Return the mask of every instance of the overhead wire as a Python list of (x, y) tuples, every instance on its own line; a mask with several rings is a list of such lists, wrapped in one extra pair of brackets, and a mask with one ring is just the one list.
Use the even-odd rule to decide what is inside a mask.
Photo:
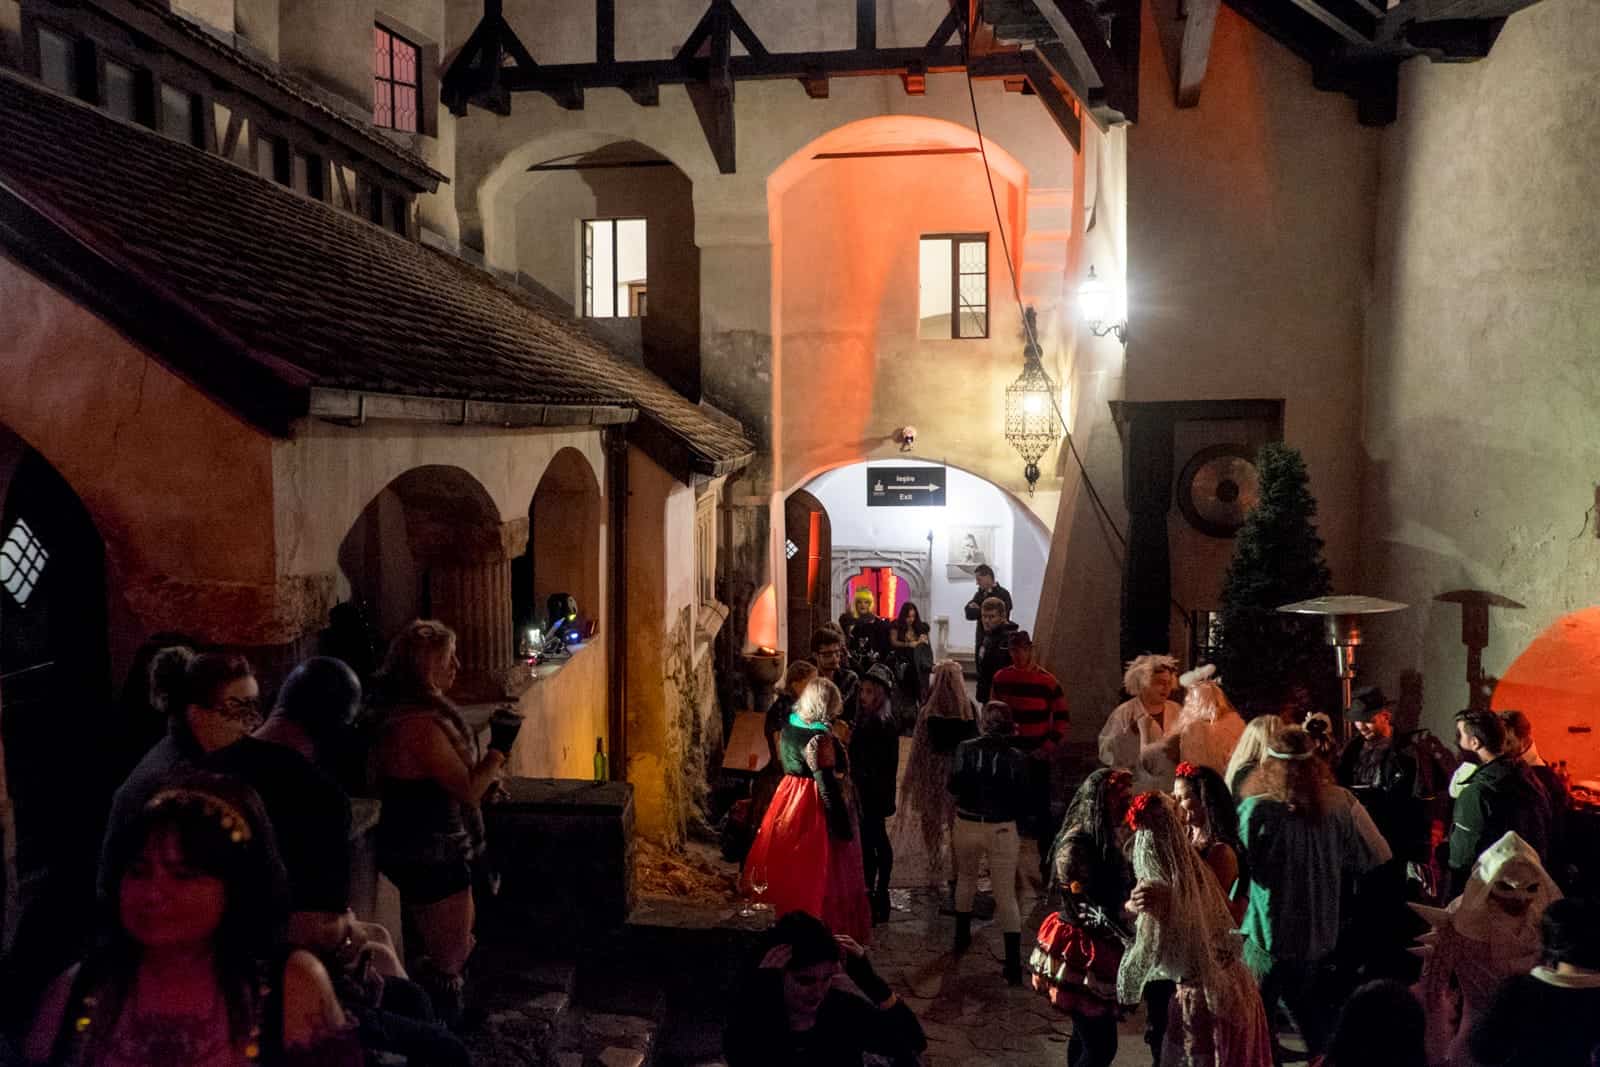
[[(962, 49), (963, 69), (973, 122), (994, 216), (1007, 268), (1014, 300), (1019, 310), (1028, 344), (1042, 355), (1042, 349), (1038, 344), (1035, 324), (1031, 322), (1021, 295), (1016, 266), (1012, 258), (986, 149), (971, 68), (971, 26), (964, 19), (958, 20)], [(1080, 474), (1083, 485), (1092, 504), (1102, 521), (1115, 537), (1121, 552), (1114, 552), (1119, 566), (1124, 565), (1127, 549), (1127, 539), (1104, 502), (1076, 446), (1074, 437), (1061, 410), (1055, 390), (1050, 391), (1050, 404), (1062, 429), (1063, 438)], [(1168, 601), (1178, 610), (1185, 624), (1189, 626), (1189, 610), (1171, 594)]]
[[(1037, 338), (1035, 325), (1031, 322), (1021, 296), (1018, 275), (1012, 257), (989, 163), (975, 93), (970, 61), (970, 28), (963, 19), (960, 28), (964, 72), (973, 121), (989, 193), (1014, 298), (1019, 311), (1028, 343), (1042, 354)], [(1100, 495), (1075, 444), (1074, 437), (1061, 410), (1056, 393), (1053, 389), (1050, 393), (1050, 404), (1063, 431), (1063, 437), (1080, 473), (1085, 488), (1093, 505), (1115, 537), (1122, 550), (1126, 552), (1127, 540)]]

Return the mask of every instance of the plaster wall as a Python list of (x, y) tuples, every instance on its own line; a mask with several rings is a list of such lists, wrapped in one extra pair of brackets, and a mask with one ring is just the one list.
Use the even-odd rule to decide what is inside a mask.
[(180, 11), (193, 17), (221, 32), (230, 34), (235, 32), (235, 0), (178, 0), (170, 5), (175, 10)]
[[(1021, 371), (1021, 324), (981, 160), (976, 155), (835, 159), (818, 167), (783, 194), (777, 232), (782, 376), (776, 407), (780, 425), (779, 482), (790, 485), (815, 470), (867, 456), (898, 454), (893, 431), (908, 424), (918, 427), (917, 454), (947, 458), (1010, 489), (1023, 488), (1020, 459), (1004, 438), (1004, 386)], [(973, 233), (989, 235), (989, 336), (984, 339), (919, 339), (919, 245), (922, 234)], [(996, 188), (1010, 248), (1017, 250), (1026, 190), (996, 174)]]
[(277, 582), (273, 517), (272, 447), (268, 439), (135, 347), (110, 326), (6, 257), (0, 257), (0, 400), (0, 421), (45, 457), (74, 489), (92, 516), (106, 546), (114, 676), (119, 676), (135, 646), (149, 633), (162, 629), (195, 632), (204, 639), (238, 645), (273, 644), (284, 640), (284, 604), (295, 599), (294, 584)]
[[(1517, 655), (1563, 615), (1600, 603), (1600, 548), (1593, 509), (1600, 472), (1600, 285), (1593, 254), (1600, 243), (1593, 162), (1600, 154), (1600, 25), (1586, 0), (1546, 0), (1511, 17), (1487, 59), (1458, 67), (1411, 61), (1402, 70), (1400, 118), (1383, 136), (1374, 306), (1370, 325), (1362, 434), (1364, 591), (1410, 603), (1411, 609), (1374, 624), (1362, 675), (1372, 682), (1422, 692), (1422, 724), (1449, 738), (1451, 714), (1468, 704), (1459, 606), (1433, 601), (1439, 593), (1465, 588), (1500, 594), (1526, 606), (1521, 610), (1491, 608), (1484, 670), (1503, 676)], [(1538, 682), (1556, 692), (1586, 683), (1553, 669)], [(1583, 655), (1559, 657), (1574, 674), (1585, 669)], [(1540, 700), (1521, 705), (1539, 726)]]
[[(974, 580), (964, 574), (950, 579), (946, 564), (953, 526), (995, 526), (995, 556), (991, 562), (1001, 583), (1014, 595), (1013, 620), (1030, 631), (1035, 627), (1041, 584), (1048, 547), (1048, 534), (1041, 523), (1009, 493), (959, 468), (947, 468), (946, 506), (939, 508), (886, 508), (866, 506), (867, 465), (851, 464), (825, 473), (805, 486), (828, 510), (833, 545), (926, 551), (932, 533), (931, 601), (918, 602), (926, 622), (943, 615), (949, 622), (949, 647), (935, 649), (940, 657), (956, 650), (971, 650), (973, 626), (963, 611), (975, 588)], [(847, 604), (842, 588), (833, 590), (835, 606)]]
[[(1109, 711), (1118, 703), (1121, 674), (1119, 644), (1121, 552), (1115, 531), (1127, 528), (1122, 482), (1122, 442), (1111, 416), (1110, 401), (1123, 398), (1124, 350), (1114, 337), (1094, 338), (1074, 314), (1058, 320), (1057, 333), (1064, 364), (1062, 379), (1067, 387), (1063, 411), (1084, 469), (1064, 455), (1057, 458), (1062, 484), (1040, 596), (1035, 644), (1040, 659), (1059, 677), (1073, 712), (1068, 733), (1074, 742), (1092, 742)], [(1126, 127), (1103, 133), (1086, 124), (1084, 145), (1072, 181), (1071, 220), (1078, 233), (1068, 265), (1068, 278), (1084, 277), (1089, 263), (1097, 264), (1099, 276), (1115, 283), (1123, 280), (1128, 264)], [(1092, 487), (1111, 516), (1108, 522), (1094, 502)]]
[(336, 4), (321, 0), (279, 0), (278, 27), (278, 60), (286, 68), (369, 112), (373, 101), (372, 73), (373, 27), (376, 7), (372, 0), (340, 0)]
[[(333, 575), (337, 569), (340, 544), (366, 506), (399, 476), (415, 468), (435, 465), (460, 468), (472, 476), (491, 498), (502, 523), (525, 517), (544, 472), (557, 452), (568, 447), (584, 456), (604, 494), (603, 448), (599, 429), (504, 430), (490, 427), (437, 425), (426, 423), (372, 423), (358, 429), (307, 418), (295, 426), (293, 438), (272, 444), (272, 472), (279, 503), (275, 516), (279, 571), (287, 575)], [(604, 524), (598, 532), (599, 558), (604, 558)]]
[[(1177, 110), (1154, 5), (1145, 5), (1140, 122), (1127, 133), (1128, 304), (1130, 337), (1124, 393), (1128, 401), (1283, 398), (1285, 440), (1304, 454), (1336, 592), (1350, 591), (1358, 583), (1359, 466), (1350, 460), (1360, 424), (1363, 329), (1370, 280), (1378, 134), (1358, 125), (1347, 97), (1314, 90), (1306, 64), (1225, 6), (1218, 13), (1209, 64), (1198, 108)], [(1173, 542), (1174, 588), (1203, 601), (1188, 607), (1212, 607), (1232, 546)]]
[[(516, 209), (516, 269), (581, 314), (581, 223), (582, 219), (640, 217), (646, 219), (648, 314), (640, 318), (597, 319), (591, 324), (610, 338), (623, 340), (645, 364), (691, 396), (699, 384), (700, 257), (695, 242), (693, 190), (688, 178), (673, 166), (547, 172), (533, 175)], [(649, 154), (640, 145), (620, 145), (605, 154), (634, 160)]]
[(663, 842), (681, 842), (692, 816), (694, 783), (686, 769), (694, 760), (690, 745), (701, 710), (698, 704), (700, 687), (694, 678), (697, 604), (694, 542), (695, 492), (636, 449), (628, 457), (629, 486), (626, 549), (627, 652), (626, 656), (627, 726), (626, 778), (634, 787), (636, 823), (641, 834)]

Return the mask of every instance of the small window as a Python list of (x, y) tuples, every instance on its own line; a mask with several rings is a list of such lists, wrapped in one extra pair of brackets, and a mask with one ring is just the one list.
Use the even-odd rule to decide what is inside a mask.
[(920, 243), (919, 280), (919, 337), (926, 339), (983, 338), (988, 336), (987, 234), (924, 236)]
[(324, 174), (326, 167), (323, 159), (319, 154), (295, 152), (293, 156), (293, 165), (292, 186), (296, 191), (316, 200), (324, 200), (326, 185)]
[(38, 31), (40, 63), (40, 79), (51, 88), (68, 95), (77, 95), (79, 91), (78, 62), (76, 43), (69, 37), (41, 26)]
[(287, 142), (281, 138), (265, 135), (259, 135), (256, 142), (257, 172), (262, 176), (287, 186), (292, 184), (292, 172), (291, 155)]
[(135, 72), (132, 68), (108, 59), (104, 64), (102, 88), (103, 106), (112, 115), (130, 122), (135, 121), (139, 110), (137, 103), (137, 84)]
[(646, 223), (644, 219), (617, 219), (584, 220), (582, 224), (582, 245), (583, 315), (589, 317), (642, 317), (647, 310), (646, 264), (647, 260)]
[(36, 587), (49, 554), (25, 521), (18, 519), (0, 546), (0, 583), (20, 606), (25, 604)]
[(198, 95), (176, 86), (163, 84), (160, 91), (160, 131), (170, 137), (201, 148), (204, 143), (204, 124), (202, 102)]
[(409, 216), (408, 203), (405, 197), (391, 192), (387, 197), (389, 206), (388, 217), (389, 226), (396, 233), (402, 236), (409, 236)]
[(418, 132), (418, 106), (420, 98), (420, 54), (417, 46), (380, 26), (375, 26), (373, 56), (374, 98), (373, 122), (378, 126), (408, 132)]

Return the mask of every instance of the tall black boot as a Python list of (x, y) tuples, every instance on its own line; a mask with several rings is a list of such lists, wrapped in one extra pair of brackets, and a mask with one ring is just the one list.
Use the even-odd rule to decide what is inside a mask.
[(971, 928), (972, 912), (963, 913), (957, 912), (956, 917), (956, 925), (954, 945), (955, 954), (960, 954), (966, 951), (971, 945)]
[(1003, 976), (1006, 983), (1011, 986), (1021, 986), (1022, 980), (1020, 933), (1007, 932), (1003, 934), (1005, 957)]

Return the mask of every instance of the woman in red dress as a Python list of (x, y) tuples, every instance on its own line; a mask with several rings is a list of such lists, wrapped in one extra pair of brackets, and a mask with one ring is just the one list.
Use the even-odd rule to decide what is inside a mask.
[(759, 896), (780, 915), (799, 909), (823, 920), (836, 932), (867, 944), (871, 931), (871, 915), (865, 885), (854, 803), (850, 795), (846, 746), (833, 735), (832, 726), (843, 708), (839, 691), (831, 680), (816, 678), (805, 687), (779, 737), (779, 756), (784, 774), (747, 857), (740, 885), (747, 892), (765, 876), (767, 888)]

